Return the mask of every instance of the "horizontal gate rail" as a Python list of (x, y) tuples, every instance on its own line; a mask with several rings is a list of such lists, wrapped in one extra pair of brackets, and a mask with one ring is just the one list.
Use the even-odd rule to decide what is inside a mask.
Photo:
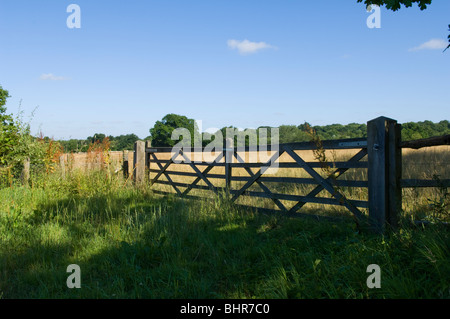
[(436, 180), (429, 180), (409, 179), (403, 179), (402, 181), (401, 179), (401, 184), (402, 188), (416, 188), (421, 187), (419, 188), (434, 187), (450, 187), (450, 179)]
[[(307, 162), (308, 165), (313, 168), (321, 168), (325, 167), (334, 168), (368, 168), (368, 162), (337, 162), (327, 163), (311, 162)], [(257, 168), (262, 167), (266, 165), (265, 163), (230, 163), (229, 165), (233, 168)], [(290, 162), (292, 163), (286, 162), (281, 163), (277, 163), (279, 168), (297, 168), (299, 167), (298, 163)], [(204, 166), (213, 166), (224, 167), (227, 163), (220, 163), (215, 162), (211, 163), (204, 163), (206, 162), (197, 163), (192, 161), (195, 165)], [(155, 163), (166, 164), (172, 160), (156, 160)]]

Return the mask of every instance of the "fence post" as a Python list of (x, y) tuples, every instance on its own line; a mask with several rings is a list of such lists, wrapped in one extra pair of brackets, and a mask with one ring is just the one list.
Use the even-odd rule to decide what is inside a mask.
[(232, 169), (231, 165), (234, 153), (234, 139), (232, 138), (226, 138), (225, 143), (224, 142), (225, 146), (224, 152), (225, 152), (224, 156), (225, 164), (225, 175), (227, 194), (231, 189), (231, 183)]
[[(150, 168), (151, 158), (150, 153), (145, 151), (145, 178), (146, 182), (149, 182), (150, 180)], [(145, 144), (145, 150), (149, 148), (151, 148), (151, 141), (146, 141)]]
[(395, 120), (384, 117), (379, 117), (367, 123), (368, 176), (369, 187), (368, 189), (369, 203), (369, 220), (371, 229), (377, 233), (383, 234), (387, 224), (394, 229), (398, 224), (398, 215), (401, 210), (401, 150), (400, 146), (401, 136), (401, 126)]
[(59, 158), (60, 164), (61, 173), (63, 180), (65, 177), (65, 155), (61, 155)]
[(134, 160), (133, 167), (134, 171), (133, 178), (135, 185), (140, 186), (144, 183), (145, 179), (145, 142), (143, 141), (136, 141), (134, 147)]
[(22, 176), (22, 183), (28, 185), (28, 184), (30, 177), (30, 158), (26, 158), (23, 162), (23, 167)]

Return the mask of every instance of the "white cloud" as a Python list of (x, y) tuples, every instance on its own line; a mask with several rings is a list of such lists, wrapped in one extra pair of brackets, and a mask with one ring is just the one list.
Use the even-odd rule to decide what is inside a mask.
[(40, 76), (40, 80), (59, 81), (69, 80), (68, 79), (68, 78), (61, 76), (57, 76), (51, 73), (47, 74), (43, 74)]
[(445, 49), (448, 45), (448, 44), (445, 40), (441, 39), (432, 39), (416, 47), (409, 49), (409, 51), (428, 50), (441, 50)]
[(232, 39), (227, 41), (228, 47), (232, 49), (236, 49), (238, 50), (240, 54), (244, 55), (249, 54), (253, 54), (261, 50), (266, 49), (275, 49), (277, 48), (273, 46), (264, 42), (252, 42), (246, 39), (242, 41)]

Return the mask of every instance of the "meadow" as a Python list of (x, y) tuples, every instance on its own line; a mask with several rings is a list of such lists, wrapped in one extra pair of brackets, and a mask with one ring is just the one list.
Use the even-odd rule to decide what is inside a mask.
[[(450, 237), (448, 227), (439, 221), (449, 221), (447, 190), (433, 189), (404, 189), (403, 208), (400, 229), (382, 236), (358, 230), (349, 215), (339, 207), (310, 204), (302, 209), (315, 214), (338, 215), (344, 217), (336, 222), (268, 215), (236, 207), (224, 198), (215, 196), (207, 200), (189, 200), (170, 195), (165, 197), (156, 195), (150, 187), (137, 188), (121, 175), (108, 170), (70, 171), (63, 176), (57, 169), (54, 173), (33, 175), (30, 185), (11, 184), (0, 191), (0, 298), (156, 298), (160, 299), (235, 298), (352, 298), (450, 298)], [(449, 146), (404, 151), (403, 178), (449, 178)], [(81, 289), (69, 289), (66, 284), (67, 268), (72, 263), (81, 267)], [(378, 264), (381, 270), (381, 288), (367, 288), (367, 266)], [(294, 194), (303, 194), (311, 186), (280, 185), (270, 188), (274, 191), (279, 187)], [(274, 203), (245, 197), (243, 203), (270, 207)], [(366, 198), (367, 190), (344, 190), (352, 198)], [(365, 179), (365, 172), (355, 169), (346, 173), (351, 178)], [(283, 176), (303, 176), (304, 172), (291, 170), (283, 172)], [(345, 158), (351, 154), (329, 154), (330, 158)], [(428, 224), (415, 225), (412, 220), (429, 220)], [(236, 170), (234, 174), (247, 174)]]

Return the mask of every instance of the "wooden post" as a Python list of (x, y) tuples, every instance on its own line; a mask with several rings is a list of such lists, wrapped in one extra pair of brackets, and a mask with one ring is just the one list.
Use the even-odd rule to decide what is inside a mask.
[(151, 148), (151, 141), (146, 141), (145, 144), (145, 148), (144, 148), (145, 154), (145, 178), (146, 182), (150, 180), (150, 161), (150, 153), (147, 153), (145, 150), (145, 149), (150, 148)]
[(65, 155), (63, 155), (59, 157), (60, 165), (61, 172), (62, 178), (65, 178)]
[(26, 158), (23, 162), (23, 167), (22, 176), (22, 183), (28, 185), (28, 184), (30, 177), (30, 158)]
[(133, 166), (134, 170), (133, 179), (135, 183), (135, 185), (140, 186), (145, 182), (145, 142), (143, 141), (137, 141), (135, 142), (134, 151), (134, 161)]
[(388, 191), (389, 205), (387, 220), (388, 225), (393, 229), (399, 228), (399, 216), (402, 210), (402, 189), (401, 185), (402, 175), (402, 159), (401, 136), (401, 125), (395, 121), (390, 123), (389, 130), (389, 187)]
[(401, 127), (395, 120), (384, 117), (379, 117), (367, 123), (368, 170), (369, 196), (369, 221), (372, 230), (381, 234), (385, 232), (386, 225), (396, 228), (398, 215), (401, 209), (401, 154), (400, 141)]
[(227, 138), (224, 143), (225, 145), (224, 152), (225, 152), (224, 156), (225, 164), (225, 171), (226, 187), (228, 193), (231, 188), (231, 183), (232, 169), (231, 164), (233, 159), (234, 151), (234, 142), (233, 138)]

